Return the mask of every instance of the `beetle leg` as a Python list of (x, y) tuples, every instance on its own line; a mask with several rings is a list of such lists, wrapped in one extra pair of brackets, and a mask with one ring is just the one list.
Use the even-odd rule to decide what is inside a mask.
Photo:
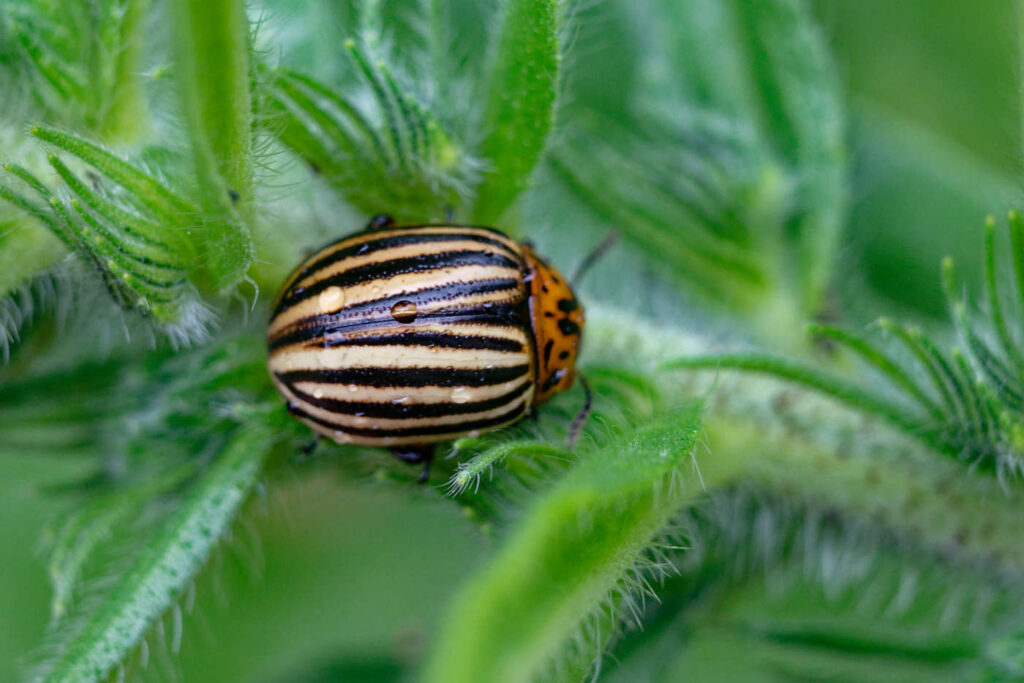
[(416, 483), (422, 484), (426, 483), (429, 477), (430, 468), (434, 452), (433, 444), (424, 446), (409, 446), (397, 447), (389, 449), (394, 456), (407, 463), (412, 464), (418, 464), (422, 463), (424, 467)]
[(567, 436), (567, 444), (570, 450), (575, 446), (581, 431), (592, 411), (592, 393), (588, 383), (581, 374), (577, 377), (585, 395), (584, 403), (574, 417), (570, 425)]
[(301, 448), (301, 453), (304, 455), (309, 456), (313, 454), (320, 442), (323, 437), (318, 432), (306, 445)]
[(388, 214), (377, 214), (371, 218), (366, 228), (368, 230), (378, 230), (393, 226), (395, 222), (394, 218)]

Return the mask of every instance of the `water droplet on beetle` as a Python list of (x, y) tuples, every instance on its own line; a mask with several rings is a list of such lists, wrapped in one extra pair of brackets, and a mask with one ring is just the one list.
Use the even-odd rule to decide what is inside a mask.
[(348, 389), (351, 393), (355, 393), (359, 391), (359, 386), (355, 384), (349, 384)]
[(394, 319), (399, 323), (408, 324), (414, 322), (418, 314), (418, 310), (416, 304), (407, 300), (403, 300), (396, 303), (391, 309), (391, 313)]
[(461, 386), (453, 389), (451, 393), (451, 399), (453, 403), (460, 404), (465, 403), (469, 401), (471, 397), (470, 398), (468, 387)]
[(313, 393), (314, 398), (319, 399), (323, 398), (324, 394), (323, 390), (320, 388), (316, 388)]
[(396, 398), (391, 400), (391, 403), (396, 404), (404, 404), (409, 402), (411, 396), (401, 396), (403, 397)]
[(332, 286), (321, 292), (318, 298), (318, 304), (321, 312), (327, 313), (335, 311), (343, 306), (345, 302), (345, 291), (340, 287), (336, 286)]

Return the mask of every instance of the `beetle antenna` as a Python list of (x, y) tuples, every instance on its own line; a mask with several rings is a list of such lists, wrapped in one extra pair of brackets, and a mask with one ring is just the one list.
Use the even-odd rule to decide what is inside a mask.
[(567, 436), (567, 444), (570, 449), (574, 447), (580, 435), (582, 429), (589, 417), (592, 411), (593, 396), (589, 385), (583, 376), (579, 374), (579, 381), (585, 395), (584, 403), (577, 412), (570, 425)]
[(608, 233), (602, 241), (586, 255), (576, 268), (570, 279), (571, 285), (575, 287), (586, 272), (596, 262), (617, 242), (619, 237), (618, 233), (613, 231)]

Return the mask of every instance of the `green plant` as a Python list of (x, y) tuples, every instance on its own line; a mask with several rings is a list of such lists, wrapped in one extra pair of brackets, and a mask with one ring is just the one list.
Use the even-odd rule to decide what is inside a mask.
[[(310, 3), (172, 0), (166, 6), (131, 0), (17, 0), (0, 8), (0, 88), (23, 95), (0, 108), (0, 387), (0, 456), (60, 455), (64, 463), (43, 489), (59, 508), (44, 539), (52, 589), (49, 634), (24, 671), (41, 680), (103, 680), (122, 673), (151, 676), (150, 647), (178, 653), (186, 611), (262, 495), (335, 472), (356, 485), (466, 516), (473, 524), (447, 528), (487, 548), (439, 615), (424, 653), (367, 664), (345, 654), (307, 679), (561, 680), (755, 677), (925, 680), (943, 674), (984, 681), (1020, 677), (1024, 554), (1016, 531), (1024, 417), (1024, 222), (1012, 212), (1005, 238), (990, 220), (984, 238), (983, 307), (956, 293), (951, 264), (943, 277), (953, 324), (932, 332), (882, 319), (891, 347), (816, 321), (838, 315), (857, 322), (877, 303), (857, 281), (836, 277), (847, 214), (846, 104), (820, 28), (803, 0), (674, 0), (594, 6), (549, 0)], [(537, 419), (449, 446), (424, 489), (413, 485), (417, 474), (374, 449), (324, 445), (316, 456), (302, 455), (311, 433), (288, 415), (266, 376), (263, 336), (269, 301), (302, 252), (385, 211), (402, 220), (483, 222), (536, 241), (565, 270), (612, 229), (623, 241), (582, 292), (588, 318), (582, 369), (595, 393), (594, 413), (573, 449), (564, 439), (583, 392), (569, 391), (541, 408)], [(375, 578), (397, 584), (424, 556), (445, 554), (448, 541), (432, 538)], [(725, 353), (689, 325), (697, 317), (753, 353)]]

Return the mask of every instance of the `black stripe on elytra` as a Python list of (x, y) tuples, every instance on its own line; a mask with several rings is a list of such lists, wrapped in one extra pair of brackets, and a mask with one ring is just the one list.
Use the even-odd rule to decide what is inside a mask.
[[(507, 290), (512, 294), (520, 293), (520, 282), (512, 278), (496, 278), (469, 282), (455, 282), (410, 292), (404, 292), (346, 307), (334, 312), (310, 316), (296, 321), (270, 342), (270, 350), (301, 341), (306, 341), (347, 330), (368, 328), (397, 324), (390, 312), (392, 306), (401, 301), (408, 301), (424, 309), (440, 301), (454, 300), (462, 297), (494, 293)], [(454, 307), (443, 308), (417, 317), (418, 321), (435, 321), (445, 317), (467, 321), (481, 319), (510, 323), (519, 320), (522, 314), (519, 310), (524, 305), (522, 301), (509, 304), (500, 302), (464, 304)]]
[(531, 386), (531, 382), (523, 382), (512, 390), (493, 398), (479, 401), (463, 403), (446, 402), (430, 403), (360, 402), (328, 398), (318, 398), (293, 386), (288, 388), (296, 398), (307, 404), (333, 413), (351, 416), (393, 419), (408, 419), (431, 418), (488, 411), (510, 403), (526, 392)]
[(325, 419), (305, 413), (299, 416), (332, 430), (337, 430), (350, 435), (381, 438), (404, 437), (435, 436), (445, 434), (457, 434), (501, 425), (515, 420), (525, 412), (526, 408), (525, 403), (521, 403), (497, 416), (453, 424), (435, 425), (429, 425), (405, 428), (356, 428), (337, 424)]
[(308, 382), (330, 384), (348, 384), (367, 387), (425, 387), (429, 386), (448, 387), (462, 386), (477, 387), (499, 384), (519, 378), (530, 370), (527, 364), (486, 369), (457, 369), (442, 367), (410, 367), (406, 368), (366, 367), (312, 370), (294, 370), (275, 374), (280, 381), (290, 387), (299, 382)]
[[(343, 322), (336, 325), (295, 328), (268, 341), (268, 349), (271, 354), (292, 344), (305, 343), (316, 348), (318, 340), (328, 336), (339, 335), (348, 332), (364, 332), (372, 330), (384, 330), (398, 327), (402, 325), (389, 317), (379, 317)], [(477, 311), (466, 313), (455, 311), (449, 311), (442, 314), (436, 313), (421, 319), (438, 325), (481, 324), (494, 327), (522, 329), (522, 324), (518, 318), (518, 306), (502, 305), (483, 312)]]
[(306, 287), (294, 287), (281, 299), (275, 311), (275, 316), (333, 286), (349, 287), (373, 280), (387, 279), (400, 275), (431, 270), (475, 265), (508, 268), (517, 270), (521, 268), (519, 262), (501, 255), (475, 249), (463, 249), (416, 255), (379, 261), (355, 267), (324, 278)]
[[(516, 252), (507, 244), (497, 239), (475, 234), (464, 234), (447, 230), (434, 232), (411, 232), (376, 238), (372, 233), (366, 235), (366, 239), (322, 256), (303, 268), (298, 275), (297, 280), (302, 279), (337, 262), (353, 256), (361, 256), (388, 249), (414, 244), (439, 243), (461, 241), (472, 241), (497, 247), (514, 254)], [(336, 244), (352, 239), (352, 235), (324, 247), (317, 252), (318, 254), (330, 249)]]
[(355, 337), (339, 337), (323, 339), (322, 348), (332, 348), (342, 346), (412, 346), (434, 348), (432, 347), (474, 350), (489, 350), (507, 352), (523, 352), (523, 344), (518, 340), (502, 337), (479, 335), (464, 335), (434, 332), (401, 332), (403, 333)]
[(304, 339), (298, 340), (308, 346), (316, 348), (331, 348), (347, 346), (411, 346), (432, 348), (436, 347), (473, 350), (489, 350), (505, 352), (521, 352), (525, 349), (520, 341), (504, 337), (481, 335), (433, 332), (402, 332), (391, 334), (384, 334), (357, 336), (336, 335), (334, 336), (316, 335), (308, 336), (314, 331), (302, 329), (276, 339), (268, 345), (271, 352), (297, 342), (295, 338), (289, 338), (292, 334), (301, 332)]

